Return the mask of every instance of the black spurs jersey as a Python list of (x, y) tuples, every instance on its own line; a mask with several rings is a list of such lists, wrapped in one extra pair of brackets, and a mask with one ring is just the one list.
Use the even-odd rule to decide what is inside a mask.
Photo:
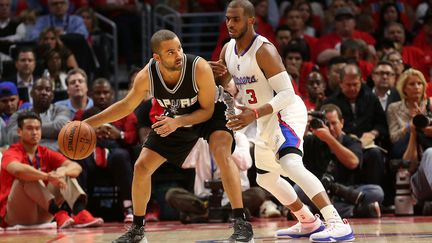
[(159, 69), (159, 63), (152, 59), (151, 58), (149, 67), (150, 87), (150, 92), (160, 105), (166, 109), (165, 114), (173, 117), (191, 113), (201, 107), (198, 100), (198, 89), (195, 78), (195, 66), (200, 57), (188, 54), (184, 54), (182, 72), (179, 80), (175, 86), (172, 89), (168, 87), (163, 79)]

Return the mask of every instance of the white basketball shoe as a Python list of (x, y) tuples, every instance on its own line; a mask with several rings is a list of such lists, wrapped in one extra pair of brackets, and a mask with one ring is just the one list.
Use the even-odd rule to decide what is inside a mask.
[(326, 227), (323, 231), (315, 233), (310, 236), (310, 241), (313, 242), (345, 242), (354, 241), (355, 239), (354, 234), (351, 227), (349, 223), (345, 218), (342, 222), (335, 220), (334, 221), (330, 220), (329, 221), (325, 223)]
[(319, 216), (320, 215), (315, 215), (315, 220), (311, 222), (302, 222), (304, 223), (299, 222), (291, 227), (286, 229), (277, 230), (276, 233), (276, 237), (279, 238), (295, 238), (308, 237), (312, 234), (322, 231), (326, 228), (325, 227)]

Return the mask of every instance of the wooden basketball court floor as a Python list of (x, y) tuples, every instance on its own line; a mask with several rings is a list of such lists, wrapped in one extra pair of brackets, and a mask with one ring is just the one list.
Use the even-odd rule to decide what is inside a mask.
[[(391, 243), (424, 242), (432, 242), (432, 217), (384, 217), (380, 219), (352, 219), (350, 222), (354, 229), (356, 237), (356, 242)], [(48, 242), (71, 243), (89, 243), (110, 242), (124, 232), (126, 226), (121, 223), (107, 223), (102, 227), (98, 228), (78, 229), (69, 229), (58, 231), (55, 229), (33, 230), (8, 230), (0, 232), (0, 242), (17, 243), (31, 243)], [(182, 243), (186, 242), (203, 243), (220, 243), (230, 235), (232, 231), (228, 224), (222, 224), (216, 223), (208, 224), (192, 224), (184, 225), (177, 221), (167, 221), (169, 222), (147, 223), (147, 238), (150, 243)], [(275, 230), (293, 225), (295, 221), (288, 221), (282, 217), (277, 219), (258, 219), (253, 222), (256, 243), (268, 243), (272, 242), (285, 243), (296, 243), (309, 242), (308, 239), (277, 239), (273, 237)]]

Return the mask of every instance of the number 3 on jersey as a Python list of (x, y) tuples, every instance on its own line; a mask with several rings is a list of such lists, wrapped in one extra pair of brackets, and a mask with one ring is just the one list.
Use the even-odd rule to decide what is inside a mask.
[(255, 104), (257, 103), (257, 99), (255, 93), (256, 92), (252, 89), (247, 89), (245, 90), (246, 94), (249, 94), (250, 98), (249, 96), (248, 103), (251, 104)]

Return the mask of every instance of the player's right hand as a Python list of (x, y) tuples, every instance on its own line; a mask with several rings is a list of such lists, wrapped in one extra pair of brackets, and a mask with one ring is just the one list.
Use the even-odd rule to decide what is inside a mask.
[(223, 60), (219, 59), (219, 60), (215, 62), (216, 61), (208, 61), (208, 62), (212, 69), (213, 73), (215, 77), (220, 77), (226, 74), (227, 74), (228, 71), (224, 63), (223, 64)]

